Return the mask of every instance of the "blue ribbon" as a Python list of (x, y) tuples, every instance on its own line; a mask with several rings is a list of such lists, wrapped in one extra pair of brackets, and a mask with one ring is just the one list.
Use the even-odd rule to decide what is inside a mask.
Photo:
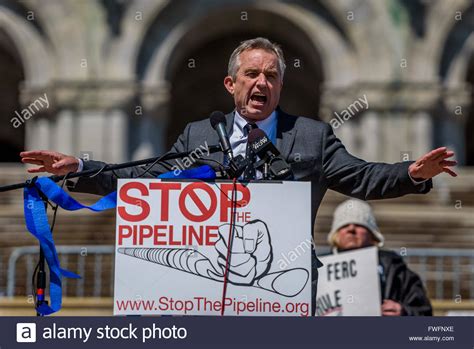
[[(102, 198), (92, 205), (89, 206), (79, 203), (53, 181), (46, 177), (41, 177), (32, 185), (24, 188), (24, 209), (25, 221), (28, 231), (37, 238), (42, 249), (50, 271), (50, 292), (51, 305), (44, 303), (36, 308), (37, 312), (42, 315), (48, 315), (56, 312), (61, 309), (62, 301), (62, 277), (77, 278), (81, 276), (61, 268), (49, 223), (47, 218), (46, 209), (43, 201), (40, 195), (40, 191), (50, 200), (57, 204), (62, 208), (66, 210), (73, 211), (86, 208), (92, 211), (99, 212), (116, 207), (116, 202), (117, 192), (115, 191)], [(216, 175), (212, 168), (207, 165), (195, 168), (181, 171), (177, 170), (162, 174), (157, 178), (168, 179), (215, 179)]]
[(193, 168), (186, 170), (179, 170), (179, 169), (162, 174), (157, 178), (164, 179), (215, 179), (216, 175), (215, 171), (208, 165), (204, 165), (199, 167)]

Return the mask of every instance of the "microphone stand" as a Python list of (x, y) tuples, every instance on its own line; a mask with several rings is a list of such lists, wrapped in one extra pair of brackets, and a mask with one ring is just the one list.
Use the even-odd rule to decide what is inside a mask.
[[(72, 173), (65, 175), (55, 175), (47, 177), (56, 183), (66, 178), (68, 179), (80, 177), (85, 177), (93, 175), (99, 172), (106, 172), (126, 168), (143, 165), (158, 163), (168, 160), (172, 160), (182, 158), (189, 156), (192, 151), (185, 151), (187, 152), (172, 153), (168, 153), (162, 156), (118, 164), (111, 165), (107, 164), (99, 170), (95, 169)], [(45, 261), (44, 252), (40, 245), (38, 268), (38, 271), (36, 279), (36, 297), (35, 302), (36, 308), (42, 304), (48, 304), (48, 302), (45, 298), (46, 280)], [(4, 192), (34, 186), (38, 176), (35, 176), (34, 178), (26, 180), (25, 182), (2, 186), (0, 186), (0, 192)], [(39, 194), (43, 201), (46, 209), (47, 211), (48, 199), (44, 193), (37, 187)], [(209, 154), (221, 151), (221, 146), (209, 146)], [(42, 315), (37, 312), (37, 316), (42, 316)]]
[[(126, 168), (154, 163), (159, 163), (168, 160), (172, 160), (182, 158), (189, 156), (192, 151), (185, 151), (187, 152), (172, 153), (168, 153), (162, 156), (118, 164), (114, 164), (112, 165), (108, 164), (103, 167), (100, 171), (100, 173), (105, 172)], [(58, 182), (62, 180), (66, 177), (69, 179), (80, 177), (86, 177), (95, 174), (100, 170), (97, 169), (92, 169), (79, 172), (72, 173), (65, 175), (55, 175), (48, 177), (50, 179), (55, 182)], [(19, 189), (23, 188), (29, 185), (31, 180), (27, 180), (26, 182), (18, 183), (4, 186), (0, 186), (0, 192), (4, 192), (12, 190)], [(209, 146), (209, 153), (213, 153), (221, 151), (220, 146)], [(32, 179), (33, 181), (36, 177)]]
[(269, 161), (268, 161), (265, 159), (261, 159), (257, 161), (254, 164), (255, 169), (260, 171), (262, 174), (262, 179), (265, 180), (271, 180), (270, 165)]
[(263, 178), (264, 180), (268, 180), (270, 179), (269, 166), (269, 165), (266, 161), (263, 166), (263, 173), (262, 171)]

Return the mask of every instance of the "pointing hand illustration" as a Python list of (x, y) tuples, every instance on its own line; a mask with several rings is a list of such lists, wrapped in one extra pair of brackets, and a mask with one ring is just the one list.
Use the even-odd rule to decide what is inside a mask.
[[(251, 285), (268, 271), (270, 267), (272, 259), (272, 251), (270, 243), (270, 237), (268, 229), (265, 223), (260, 220), (254, 220), (242, 226), (234, 226), (233, 233), (232, 249), (229, 258), (229, 271), (228, 276), (229, 282), (239, 285)], [(218, 259), (218, 263), (223, 273), (225, 272), (227, 255), (229, 230), (229, 224), (224, 224), (219, 227), (219, 238), (216, 243), (215, 247), (219, 255)]]

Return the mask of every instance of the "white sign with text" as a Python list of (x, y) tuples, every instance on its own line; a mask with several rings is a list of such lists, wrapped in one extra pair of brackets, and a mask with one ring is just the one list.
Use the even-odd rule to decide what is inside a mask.
[[(199, 181), (161, 181), (157, 179), (120, 179), (118, 183), (117, 202), (114, 315), (140, 314), (221, 315), (224, 283), (227, 287), (224, 308), (224, 315), (310, 316), (311, 284), (311, 222), (310, 183), (292, 182), (236, 184), (225, 182), (208, 183)], [(231, 231), (232, 206), (235, 206), (235, 223)], [(232, 243), (230, 254), (227, 247), (230, 235)], [(224, 282), (226, 268), (228, 272), (227, 282)], [(235, 195), (234, 205), (232, 199), (233, 190)]]
[(316, 316), (381, 316), (381, 299), (380, 284), (378, 272), (378, 249), (375, 247), (370, 247), (326, 256), (319, 257), (324, 266), (318, 269), (319, 275), (316, 305)]

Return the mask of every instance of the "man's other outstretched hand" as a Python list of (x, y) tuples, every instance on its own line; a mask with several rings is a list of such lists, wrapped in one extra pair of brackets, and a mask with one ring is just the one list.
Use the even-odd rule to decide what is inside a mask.
[(442, 147), (431, 151), (421, 157), (414, 163), (409, 166), (409, 173), (413, 180), (426, 180), (434, 177), (439, 174), (443, 172), (447, 173), (453, 177), (456, 177), (457, 175), (450, 167), (454, 166), (458, 163), (454, 160), (447, 160), (453, 156), (454, 156), (454, 151), (449, 151), (446, 147)]
[(71, 172), (76, 172), (79, 166), (79, 161), (76, 157), (63, 154), (58, 152), (42, 150), (26, 151), (20, 153), (22, 163), (37, 165), (40, 167), (37, 167), (28, 169), (29, 174), (30, 173), (49, 172), (55, 175), (64, 175)]

